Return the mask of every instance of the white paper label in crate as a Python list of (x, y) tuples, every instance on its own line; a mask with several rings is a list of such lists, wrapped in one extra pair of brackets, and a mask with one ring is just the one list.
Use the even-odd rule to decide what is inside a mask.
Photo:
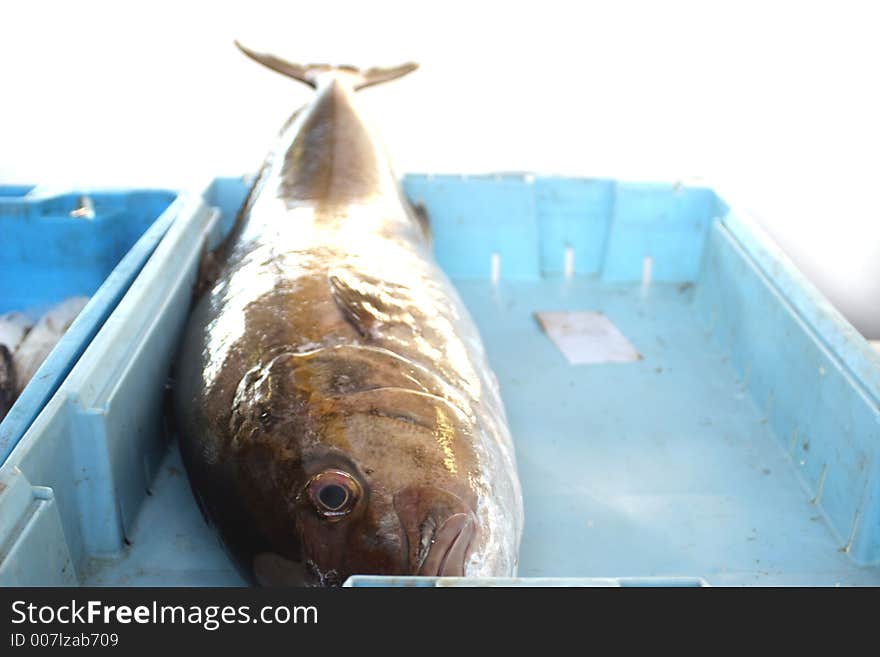
[(640, 360), (641, 356), (627, 339), (607, 317), (600, 312), (583, 311), (579, 312), (539, 312), (535, 314), (537, 319), (546, 333), (571, 364), (623, 363)]

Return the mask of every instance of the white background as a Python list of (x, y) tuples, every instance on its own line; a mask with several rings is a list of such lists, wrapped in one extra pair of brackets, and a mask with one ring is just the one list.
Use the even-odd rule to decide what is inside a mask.
[(869, 337), (880, 338), (880, 219), (876, 194), (880, 170), (880, 23), (870, 3), (840, 2), (505, 2), (291, 2), (187, 3), (180, 1), (135, 4), (121, 2), (7, 3), (0, 17), (0, 182), (181, 186), (207, 177), (255, 170), (283, 119), (310, 96), (307, 88), (247, 61), (232, 45), (232, 39), (300, 61), (328, 61), (366, 65), (419, 61), (423, 69), (404, 80), (363, 92), (363, 105), (383, 136), (399, 172), (470, 172), (522, 170), (652, 180), (701, 178), (730, 192), (739, 205), (751, 210), (821, 290)]

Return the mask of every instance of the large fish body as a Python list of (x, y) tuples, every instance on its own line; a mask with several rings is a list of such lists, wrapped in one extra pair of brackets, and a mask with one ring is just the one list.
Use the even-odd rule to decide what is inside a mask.
[(405, 201), (384, 154), (356, 109), (354, 90), (404, 74), (410, 68), (357, 70), (346, 67), (300, 67), (276, 58), (245, 51), (263, 64), (316, 87), (314, 99), (288, 122), (264, 166), (230, 236), (216, 254), (216, 266), (190, 316), (176, 367), (174, 405), (183, 456), (196, 497), (246, 578), (261, 584), (335, 585), (353, 574), (507, 576), (515, 574), (523, 520), (522, 503), (513, 447), (496, 379), (490, 370), (478, 332), (449, 280), (434, 261), (425, 225)]

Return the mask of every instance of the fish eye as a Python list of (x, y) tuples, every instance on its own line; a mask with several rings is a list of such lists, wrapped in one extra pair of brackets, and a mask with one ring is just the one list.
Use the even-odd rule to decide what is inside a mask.
[(318, 496), (320, 503), (326, 508), (330, 510), (335, 511), (342, 507), (348, 499), (349, 495), (347, 490), (343, 486), (335, 484), (330, 484), (320, 489)]
[(326, 518), (337, 519), (349, 513), (354, 507), (360, 496), (361, 491), (358, 482), (349, 474), (340, 470), (326, 470), (314, 476), (307, 485), (308, 494), (317, 512)]

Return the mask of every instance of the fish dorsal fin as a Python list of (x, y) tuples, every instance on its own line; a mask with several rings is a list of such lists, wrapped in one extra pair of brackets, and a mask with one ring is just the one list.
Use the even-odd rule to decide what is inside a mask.
[(352, 79), (352, 85), (355, 90), (361, 89), (401, 77), (417, 69), (418, 65), (412, 62), (392, 67), (375, 67), (364, 70), (348, 65), (314, 64), (297, 64), (271, 54), (253, 51), (235, 40), (235, 45), (248, 57), (272, 70), (316, 88), (320, 76), (328, 74), (335, 74), (339, 77), (348, 77)]

